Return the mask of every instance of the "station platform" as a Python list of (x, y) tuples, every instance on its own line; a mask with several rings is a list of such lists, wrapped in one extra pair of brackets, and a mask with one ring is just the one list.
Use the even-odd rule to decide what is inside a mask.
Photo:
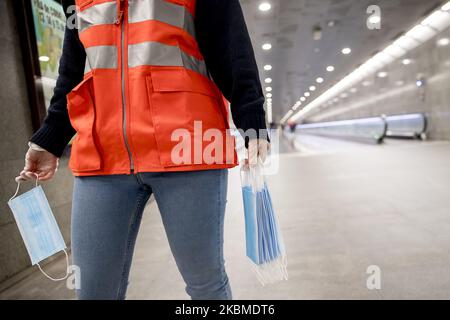
[[(450, 254), (450, 142), (432, 141), (387, 140), (381, 145), (371, 145), (313, 136), (281, 140), (280, 172), (268, 178), (268, 183), (283, 232), (288, 256), (289, 280), (263, 287), (252, 272), (245, 255), (244, 221), (238, 168), (230, 171), (225, 231), (225, 256), (227, 269), (235, 299), (446, 299), (450, 290)], [(136, 246), (127, 299), (187, 299), (183, 282), (170, 252), (156, 203), (152, 201), (147, 205)], [(0, 299), (74, 299), (74, 293), (66, 288), (65, 283), (52, 283), (37, 271), (0, 293)], [(367, 289), (367, 268), (374, 265), (381, 269), (381, 290)], [(50, 273), (63, 273), (64, 258), (45, 267)]]

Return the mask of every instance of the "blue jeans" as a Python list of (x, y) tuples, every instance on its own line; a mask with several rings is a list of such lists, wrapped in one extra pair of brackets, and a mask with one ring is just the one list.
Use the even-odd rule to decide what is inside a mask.
[(80, 268), (81, 287), (77, 292), (78, 299), (125, 299), (134, 247), (145, 205), (153, 192), (159, 208), (171, 250), (179, 270), (186, 284), (186, 291), (192, 299), (232, 299), (231, 291), (224, 265), (223, 244), (224, 214), (226, 204), (228, 169), (199, 171), (147, 173), (141, 173), (134, 175), (112, 175), (81, 177), (76, 177), (74, 185), (72, 215), (72, 244), (73, 264)]

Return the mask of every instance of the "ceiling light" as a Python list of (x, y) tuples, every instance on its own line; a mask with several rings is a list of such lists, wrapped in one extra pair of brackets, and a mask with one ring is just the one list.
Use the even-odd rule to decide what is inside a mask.
[(356, 93), (358, 90), (355, 88), (351, 88), (350, 91), (352, 93)]
[(345, 48), (343, 48), (341, 52), (343, 53), (341, 54), (347, 55), (351, 53), (351, 49), (347, 47)]
[(301, 97), (300, 100), (301, 101), (303, 102), (307, 100), (306, 99), (305, 97)]
[(294, 110), (294, 111), (298, 109), (300, 107), (301, 103), (302, 102), (296, 102), (296, 105), (295, 103), (292, 109)]
[(272, 81), (272, 79), (270, 78), (266, 78), (265, 81), (265, 83), (271, 83)]
[(382, 51), (373, 56), (371, 60), (373, 60), (375, 64), (382, 65), (387, 65), (394, 61), (395, 59), (394, 57), (387, 53), (383, 51)]
[(405, 50), (401, 47), (391, 44), (382, 51), (386, 53), (393, 57), (398, 58), (406, 54), (406, 50)]
[(268, 71), (272, 70), (272, 66), (270, 65), (265, 65), (264, 68), (264, 70)]
[(272, 97), (272, 93), (267, 93), (266, 96), (267, 98), (271, 98)]
[(333, 72), (335, 70), (334, 66), (330, 66), (332, 65), (329, 66), (325, 69), (329, 72)]
[(404, 81), (403, 80), (399, 80), (394, 83), (398, 86), (402, 86), (404, 83)]
[(416, 26), (406, 33), (405, 36), (412, 38), (421, 43), (433, 37), (437, 32), (435, 31), (431, 28), (427, 26), (421, 25), (416, 25)]
[(403, 59), (402, 62), (403, 65), (407, 65), (411, 64), (412, 60), (411, 62), (411, 59)]
[(321, 77), (318, 77), (316, 80), (317, 83), (323, 83), (324, 81), (325, 80)]
[(382, 71), (377, 74), (377, 75), (379, 78), (383, 78), (387, 77), (388, 73), (384, 71)]
[(343, 93), (339, 96), (342, 98), (347, 98), (348, 96), (348, 94), (347, 93)]
[(268, 98), (266, 101), (269, 103), (273, 102), (272, 101), (272, 98)]
[(395, 41), (394, 41), (393, 45), (397, 47), (399, 47), (406, 51), (409, 51), (413, 49), (419, 45), (419, 43), (415, 40), (409, 37), (405, 36), (402, 36)]
[(259, 10), (264, 12), (270, 10), (271, 8), (271, 4), (267, 2), (264, 2), (259, 5)]
[(365, 81), (361, 83), (363, 84), (362, 85), (367, 87), (368, 86), (372, 85), (371, 84), (371, 82), (369, 81)]
[(327, 24), (328, 26), (329, 27), (333, 27), (335, 25), (335, 21), (334, 20), (330, 20), (330, 22), (329, 20)]
[(426, 26), (428, 26), (436, 29), (440, 31), (443, 26), (442, 23), (446, 24), (445, 23), (445, 22), (448, 18), (448, 12), (438, 10), (433, 13), (424, 19), (421, 23), (421, 25)]
[(305, 92), (304, 95), (305, 97), (309, 97), (310, 95), (310, 93), (309, 92)]
[(273, 91), (272, 90), (272, 87), (266, 87), (266, 91), (269, 92)]
[(316, 87), (314, 86), (310, 86), (309, 89), (311, 91), (315, 91), (316, 89)]
[(262, 49), (267, 51), (271, 49), (272, 47), (273, 46), (269, 43), (266, 43), (262, 45)]
[(437, 43), (438, 46), (446, 46), (450, 44), (450, 39), (448, 38), (442, 38), (438, 40)]
[(51, 59), (47, 56), (40, 56), (39, 59), (39, 61), (43, 62), (47, 62)]

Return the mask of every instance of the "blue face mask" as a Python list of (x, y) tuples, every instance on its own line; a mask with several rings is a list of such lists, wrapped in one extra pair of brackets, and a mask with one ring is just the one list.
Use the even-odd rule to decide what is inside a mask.
[(65, 252), (67, 265), (68, 263), (68, 258), (66, 250), (66, 246), (42, 187), (38, 185), (38, 179), (36, 179), (36, 187), (21, 195), (16, 197), (20, 187), (20, 182), (19, 180), (15, 195), (7, 202), (12, 211), (22, 237), (29, 255), (31, 259), (32, 265), (38, 265), (39, 269), (43, 272), (45, 276), (52, 280), (57, 281), (66, 279), (68, 274), (63, 278), (55, 279), (47, 275), (42, 269), (39, 262), (61, 251)]

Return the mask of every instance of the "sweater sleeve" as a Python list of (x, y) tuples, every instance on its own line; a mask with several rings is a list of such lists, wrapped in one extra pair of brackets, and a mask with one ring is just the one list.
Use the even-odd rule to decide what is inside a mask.
[[(86, 54), (84, 48), (79, 39), (77, 28), (70, 28), (66, 25), (62, 53), (59, 66), (59, 74), (47, 114), (40, 129), (30, 138), (30, 141), (38, 145), (58, 157), (60, 157), (69, 142), (76, 132), (71, 125), (67, 109), (67, 102), (66, 95), (83, 79)], [(74, 0), (63, 0), (62, 3), (67, 18), (69, 19), (68, 6), (74, 5)]]
[(213, 79), (227, 100), (231, 102), (231, 111), (233, 120), (237, 128), (244, 130), (253, 129), (267, 138), (267, 134), (265, 118), (265, 112), (263, 106), (265, 101), (259, 77), (258, 68), (256, 63), (253, 49), (239, 0), (197, 0), (195, 21), (197, 40), (209, 71)]

